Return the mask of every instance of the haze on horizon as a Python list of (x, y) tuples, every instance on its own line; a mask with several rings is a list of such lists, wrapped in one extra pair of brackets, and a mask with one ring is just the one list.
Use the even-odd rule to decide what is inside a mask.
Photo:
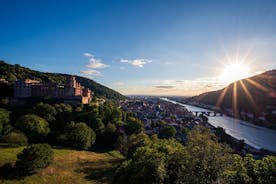
[(73, 74), (85, 76), (127, 95), (132, 94), (165, 95), (196, 95), (203, 92), (219, 89), (225, 86), (234, 80), (254, 75), (264, 71), (276, 68), (276, 1), (260, 0), (237, 0), (227, 1), (211, 0), (207, 1), (191, 0), (154, 0), (150, 1), (142, 0), (117, 1), (101, 0), (80, 0), (76, 1), (58, 0), (39, 1), (31, 0), (25, 1), (5, 0), (1, 2), (0, 21), (1, 28), (0, 41), (0, 59), (13, 64), (18, 64), (41, 71)]

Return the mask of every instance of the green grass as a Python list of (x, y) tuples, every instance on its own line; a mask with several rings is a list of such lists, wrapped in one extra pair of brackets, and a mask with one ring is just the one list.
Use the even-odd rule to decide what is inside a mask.
[[(110, 183), (114, 175), (116, 169), (121, 162), (124, 158), (120, 153), (116, 151), (112, 151), (101, 153), (92, 152), (88, 151), (78, 151), (67, 149), (54, 149), (54, 162), (49, 166), (38, 173), (31, 176), (26, 177), (22, 179), (18, 179), (0, 180), (0, 184), (61, 184), (82, 183), (86, 184), (101, 183)], [(20, 147), (18, 148), (0, 148), (0, 166), (10, 162), (13, 163), (16, 161), (16, 155), (23, 150), (24, 147)]]

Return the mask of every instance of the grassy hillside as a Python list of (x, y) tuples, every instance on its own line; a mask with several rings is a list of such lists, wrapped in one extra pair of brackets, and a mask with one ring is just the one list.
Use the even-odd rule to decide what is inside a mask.
[[(5, 180), (0, 180), (0, 184), (65, 184), (72, 183), (79, 184), (77, 183), (87, 184), (110, 183), (114, 174), (114, 172), (117, 167), (121, 162), (123, 158), (119, 152), (115, 151), (108, 152), (104, 153), (100, 153), (84, 151), (79, 151), (63, 149), (54, 149), (54, 162), (49, 166), (38, 173), (27, 177), (23, 179)], [(16, 155), (23, 150), (23, 146), (19, 148), (0, 148), (0, 167), (6, 163), (16, 161)]]
[[(23, 67), (17, 64), (13, 65), (7, 63), (3, 61), (0, 61), (0, 78), (3, 78), (7, 80), (11, 84), (17, 79), (24, 79), (28, 78), (37, 80), (45, 82), (50, 82), (61, 83), (61, 84), (65, 82), (67, 77), (71, 76), (67, 74), (53, 73), (46, 73), (29, 69), (30, 68)], [(109, 99), (113, 99), (116, 100), (125, 98), (124, 96), (117, 92), (96, 82), (95, 81), (84, 77), (76, 76), (78, 82), (79, 82), (86, 87), (87, 87), (93, 90), (96, 96), (105, 97)], [(10, 92), (10, 85), (6, 85), (6, 87), (9, 94)], [(4, 90), (3, 89), (0, 93), (0, 97), (2, 92), (4, 94)], [(0, 87), (3, 88), (4, 86)]]

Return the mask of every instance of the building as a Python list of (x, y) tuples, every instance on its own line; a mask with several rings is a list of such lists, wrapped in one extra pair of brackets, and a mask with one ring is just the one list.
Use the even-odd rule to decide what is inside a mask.
[(92, 101), (93, 92), (88, 88), (83, 87), (80, 83), (77, 82), (75, 77), (73, 77), (73, 76), (68, 79), (64, 85), (60, 85), (55, 83), (48, 82), (50, 83), (43, 83), (39, 81), (35, 80), (25, 79), (27, 80), (17, 80), (14, 85), (14, 97), (17, 98), (43, 97), (59, 98), (63, 98), (69, 100), (78, 100), (82, 102), (80, 103), (87, 104)]
[(8, 84), (8, 81), (5, 79), (4, 78), (0, 78), (0, 83), (3, 83)]

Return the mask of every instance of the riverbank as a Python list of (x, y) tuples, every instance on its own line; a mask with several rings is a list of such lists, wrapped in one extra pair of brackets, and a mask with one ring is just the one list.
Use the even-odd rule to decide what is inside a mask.
[(253, 125), (259, 126), (274, 130), (276, 131), (276, 126), (271, 124), (271, 122), (266, 121), (264, 117), (257, 117), (257, 119), (253, 113), (249, 113), (241, 112), (237, 115), (235, 115), (232, 111), (230, 112), (226, 110), (217, 109), (216, 107), (204, 104), (202, 104), (194, 102), (190, 102), (176, 98), (168, 98), (179, 103), (185, 104), (189, 105), (194, 106), (212, 111), (220, 112), (225, 115), (229, 117), (237, 119), (243, 121), (245, 121)]
[[(238, 140), (244, 140), (244, 142), (255, 149), (260, 150), (267, 150), (271, 151), (275, 153), (276, 151), (276, 131), (255, 125), (252, 124), (244, 121), (235, 119), (227, 116), (224, 116), (220, 117), (207, 117), (209, 118), (209, 122), (212, 126), (217, 127), (222, 127), (228, 135), (229, 135)], [(208, 109), (205, 109), (185, 104), (180, 103), (170, 99), (166, 99), (169, 101), (176, 104), (180, 104), (186, 108), (190, 111), (208, 111)]]

